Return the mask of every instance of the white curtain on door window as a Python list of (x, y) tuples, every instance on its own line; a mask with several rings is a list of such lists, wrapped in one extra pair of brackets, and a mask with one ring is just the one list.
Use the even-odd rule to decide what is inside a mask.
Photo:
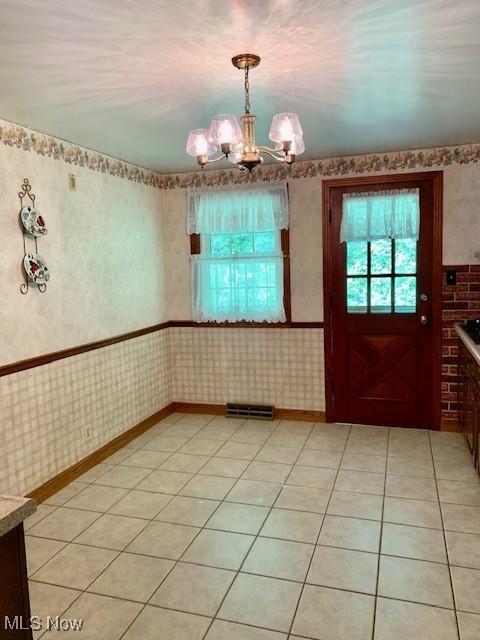
[(217, 189), (192, 190), (187, 193), (187, 234), (235, 233), (268, 231), (288, 228), (289, 216), (287, 187), (284, 183), (271, 185), (248, 185), (244, 187), (237, 187), (233, 190)]
[(356, 193), (344, 193), (343, 198), (343, 209), (340, 236), (340, 242), (369, 241), (384, 239), (413, 239), (418, 240), (420, 223), (420, 202), (419, 189), (405, 189), (398, 190)]

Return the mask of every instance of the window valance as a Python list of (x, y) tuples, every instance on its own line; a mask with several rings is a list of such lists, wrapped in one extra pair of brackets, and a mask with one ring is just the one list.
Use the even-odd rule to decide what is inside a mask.
[(372, 241), (382, 239), (419, 239), (420, 214), (420, 202), (419, 189), (403, 189), (397, 190), (356, 193), (345, 193), (343, 197), (343, 210), (340, 235), (341, 242), (364, 241)]
[(288, 196), (286, 184), (265, 185), (250, 185), (233, 189), (190, 190), (187, 195), (187, 234), (194, 234), (234, 233), (268, 231), (288, 228), (289, 219), (288, 202)]

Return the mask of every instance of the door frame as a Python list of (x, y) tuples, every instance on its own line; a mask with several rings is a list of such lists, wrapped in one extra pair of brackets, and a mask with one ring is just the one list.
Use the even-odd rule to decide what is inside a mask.
[(429, 172), (420, 172), (333, 179), (323, 181), (322, 186), (323, 205), (322, 211), (323, 259), (324, 323), (325, 387), (326, 409), (326, 422), (335, 422), (333, 376), (328, 373), (333, 371), (334, 362), (332, 317), (333, 311), (332, 263), (333, 251), (330, 224), (332, 216), (331, 207), (331, 190), (340, 187), (349, 187), (380, 186), (386, 183), (393, 184), (426, 180), (432, 182), (433, 200), (433, 279), (432, 302), (433, 368), (432, 429), (440, 430), (441, 421), (441, 381), (442, 331), (442, 227), (443, 205), (443, 171), (431, 171)]

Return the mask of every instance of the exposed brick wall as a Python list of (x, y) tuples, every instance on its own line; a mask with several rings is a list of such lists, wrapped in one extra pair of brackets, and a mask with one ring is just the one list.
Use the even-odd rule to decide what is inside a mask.
[[(457, 420), (458, 362), (458, 339), (453, 327), (454, 323), (468, 319), (480, 318), (480, 265), (452, 265), (443, 267), (442, 306), (442, 419), (447, 420)], [(446, 285), (446, 273), (449, 269), (457, 272), (457, 285)]]

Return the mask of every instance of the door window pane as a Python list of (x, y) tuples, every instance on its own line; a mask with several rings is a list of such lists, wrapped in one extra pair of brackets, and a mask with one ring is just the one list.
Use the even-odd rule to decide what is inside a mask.
[(399, 239), (395, 241), (395, 272), (399, 274), (416, 274), (416, 263), (417, 243), (415, 239)]
[(416, 277), (395, 277), (395, 294), (394, 298), (395, 310), (398, 313), (412, 313), (416, 311)]
[(376, 313), (391, 313), (391, 277), (379, 277), (377, 278), (371, 278), (370, 283), (370, 302), (371, 312)]
[(366, 275), (368, 268), (368, 242), (347, 242), (347, 275)]
[(351, 313), (365, 313), (368, 307), (367, 304), (368, 289), (367, 282), (367, 278), (361, 278), (357, 277), (355, 278), (347, 278), (347, 310)]
[(371, 263), (371, 274), (390, 274), (392, 271), (392, 241), (385, 239), (373, 241), (372, 240), (370, 249), (371, 255), (370, 261)]
[(417, 265), (417, 241), (413, 239), (405, 239), (393, 240), (381, 239), (369, 243), (365, 242), (348, 242), (346, 246), (347, 298), (347, 312), (352, 313), (414, 313), (416, 309), (417, 287), (416, 269)]

